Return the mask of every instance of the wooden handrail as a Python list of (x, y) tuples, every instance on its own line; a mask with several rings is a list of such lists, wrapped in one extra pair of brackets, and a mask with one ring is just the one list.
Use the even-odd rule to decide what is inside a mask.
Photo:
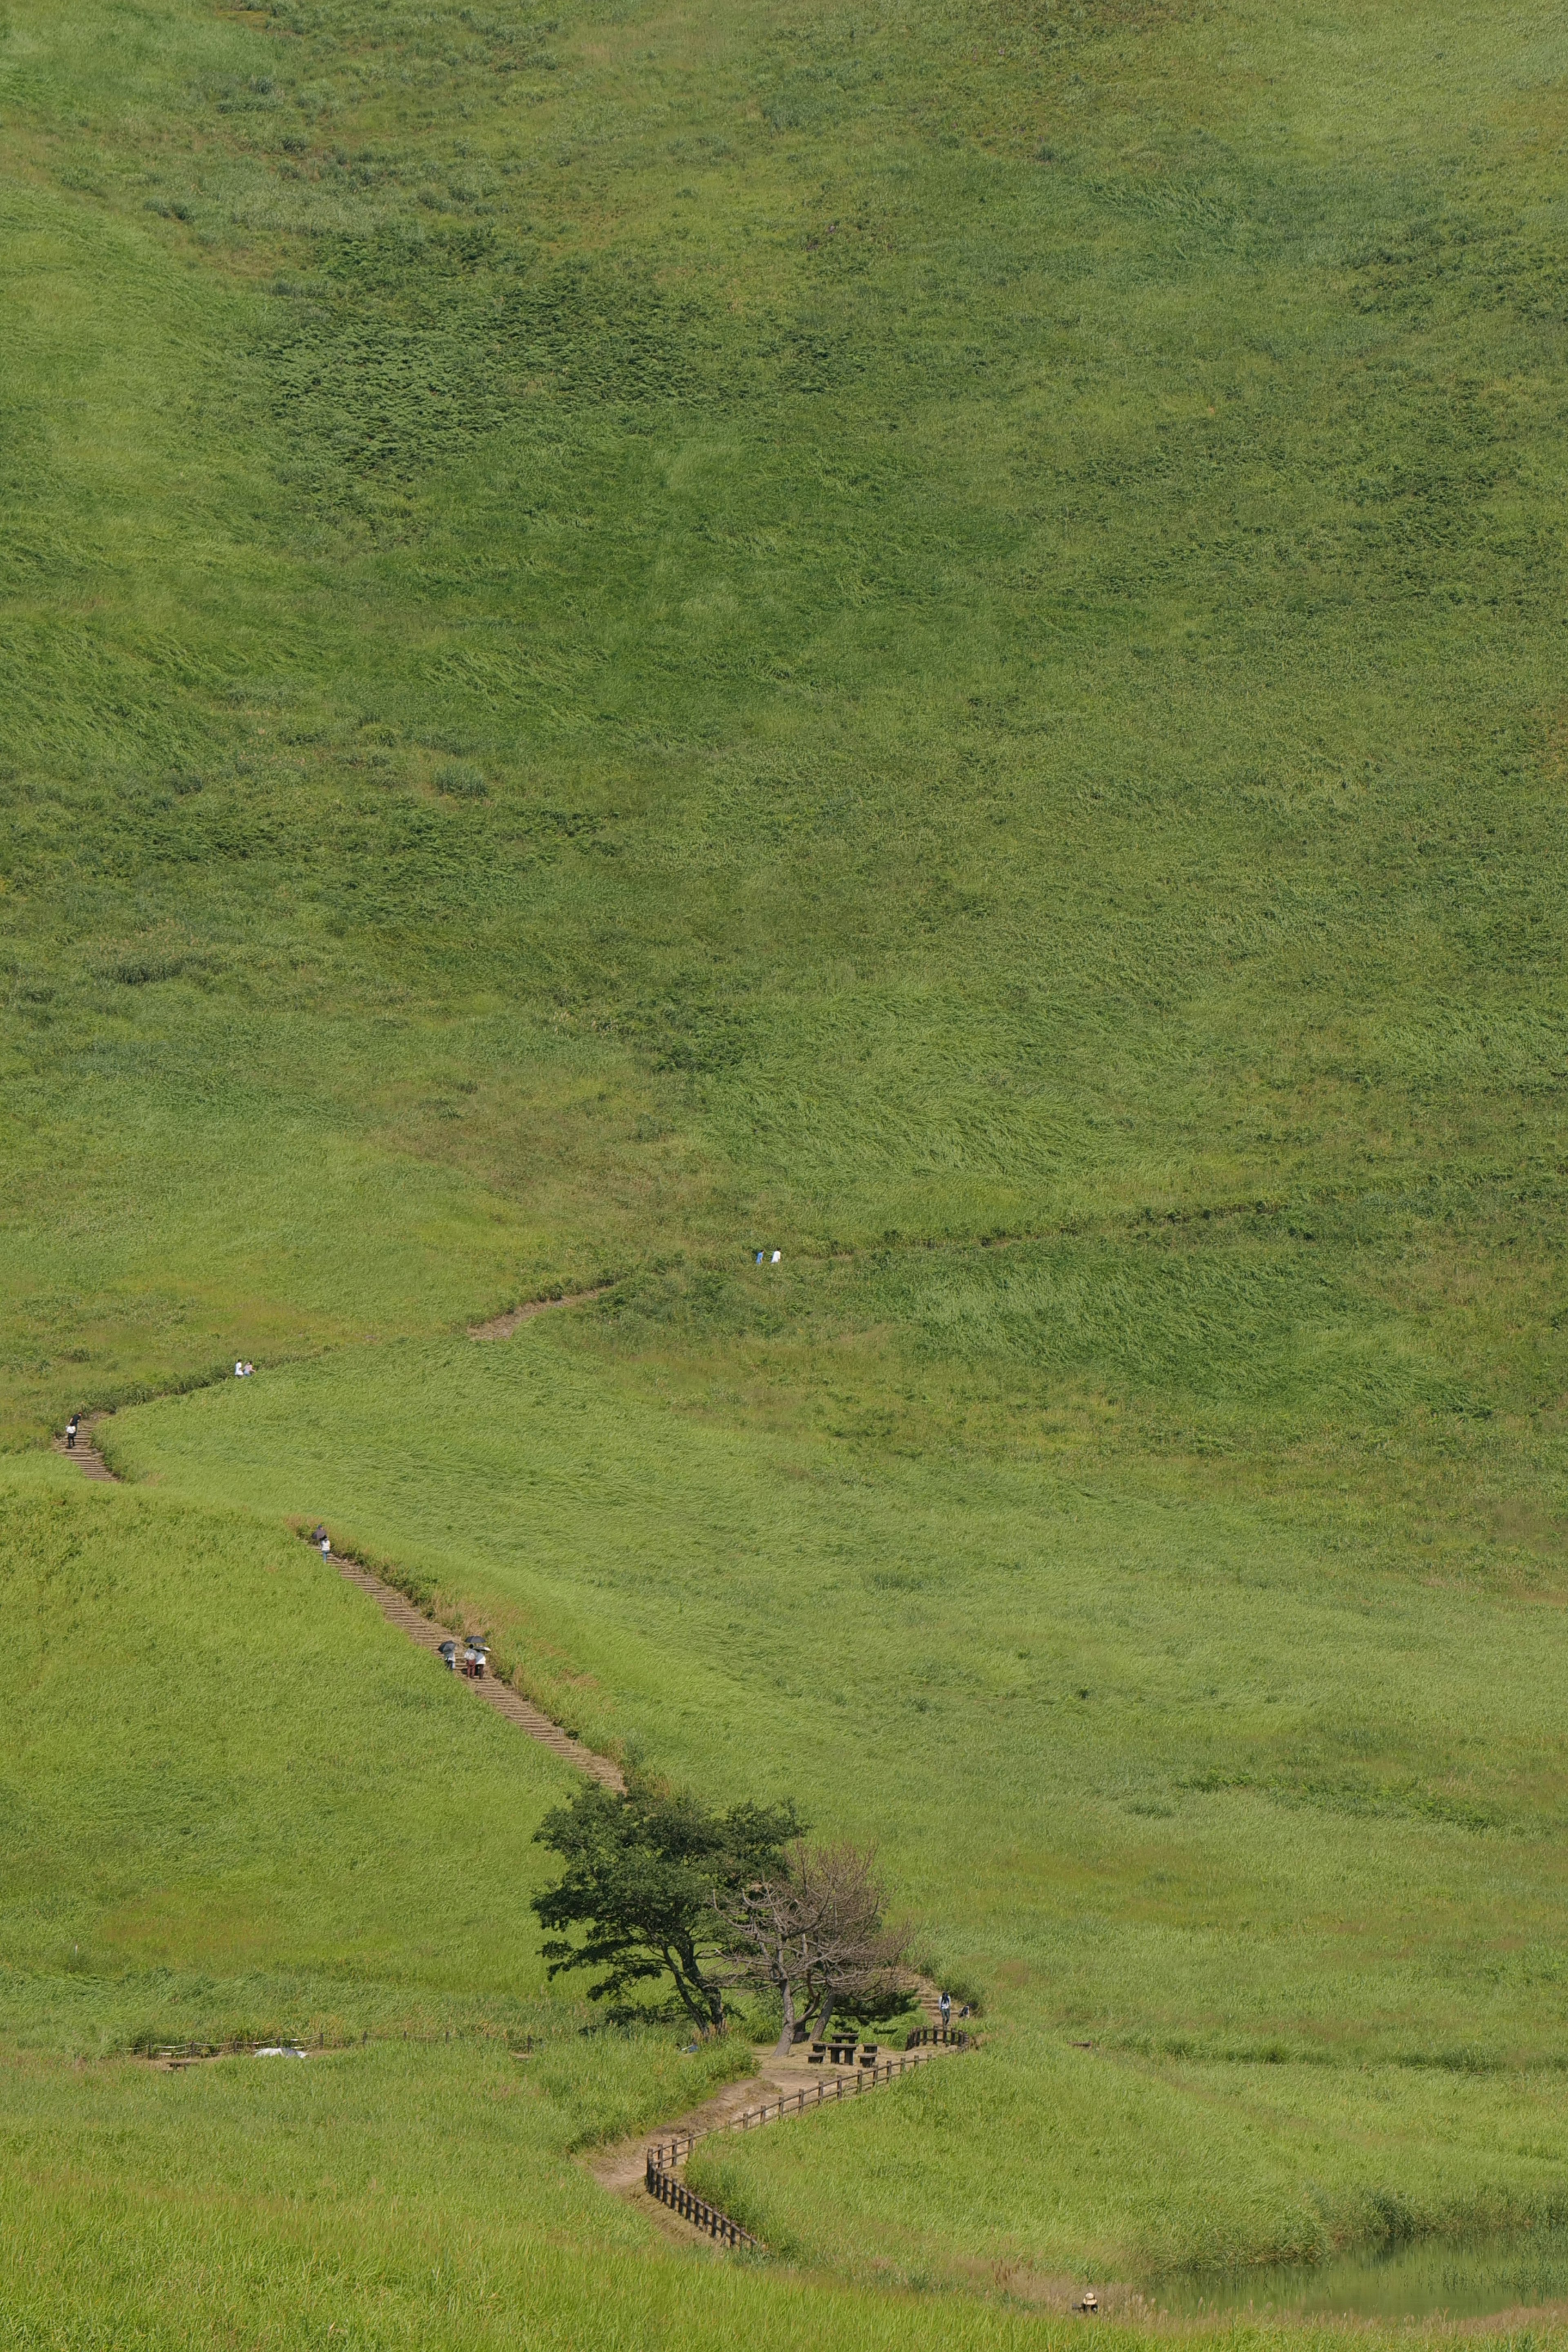
[(670, 2169), (656, 2160), (656, 2150), (649, 2148), (645, 2171), (647, 2192), (716, 2241), (732, 2246), (762, 2251), (761, 2242), (728, 2216), (686, 2187)]
[(822, 2079), (697, 2131), (679, 2133), (647, 2147), (644, 2175), (648, 2192), (722, 2242), (764, 2251), (760, 2242), (677, 2179), (674, 2168), (688, 2158), (700, 2138), (722, 2132), (749, 2129), (886, 2084), (931, 2060), (942, 2047), (961, 2053), (979, 2047), (976, 2038), (965, 2032), (926, 2028), (910, 2034), (910, 2047), (853, 2074)]

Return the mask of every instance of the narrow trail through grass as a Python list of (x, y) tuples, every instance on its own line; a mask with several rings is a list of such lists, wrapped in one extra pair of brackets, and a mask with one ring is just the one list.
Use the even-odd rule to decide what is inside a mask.
[[(623, 2195), (645, 2184), (648, 2140), (688, 2143), (730, 2125), (748, 2112), (759, 2089), (781, 2103), (775, 2120), (783, 2119), (783, 2103), (794, 2094), (803, 2101), (805, 2085), (816, 2083), (818, 2104), (826, 2095), (822, 2085), (849, 2084), (853, 2096), (868, 2087), (853, 2061), (847, 2066), (808, 2061), (804, 2051), (789, 2059), (758, 2053), (757, 2070), (698, 2106), (658, 2124), (634, 2139), (605, 2149), (588, 2167), (605, 2189)], [(468, 1681), (467, 1687), (520, 1730), (591, 1778), (614, 1790), (625, 1789), (625, 1777), (615, 1762), (577, 1740), (491, 1672)], [(375, 1602), (384, 1618), (425, 1653), (438, 1656), (440, 1642), (451, 1629), (431, 1612), (416, 1608), (405, 1594), (351, 1557), (323, 1546), (319, 1556)], [(122, 1483), (90, 1440), (92, 1424), (84, 1422), (74, 1444), (57, 1438), (53, 1447), (92, 1482)], [(468, 1335), (486, 1339), (509, 1338), (524, 1319), (556, 1307), (579, 1303), (574, 1297), (532, 1303)], [(910, 1995), (931, 2021), (938, 2015), (939, 1988), (917, 1972), (909, 1980)], [(661, 2205), (660, 2222), (686, 2239), (697, 2240), (716, 2234)]]
[[(444, 0), (11, 0), (0, 35), (0, 1446), (15, 1656), (0, 1653), (0, 2077), (5, 2296), (39, 2339), (569, 2346), (1033, 2341), (1043, 2282), (1437, 2237), (1568, 2213), (1568, 1435), (1564, 274), (1568, 29), (1559, 0), (552, 0), (549, 16)], [(331, 1506), (342, 1550), (495, 1636), (532, 1705), (582, 1742), (724, 1798), (793, 1792), (823, 1834), (872, 1837), (942, 1975), (984, 1991), (986, 2050), (810, 2130), (705, 2142), (692, 2184), (813, 2278), (650, 2277), (647, 2230), (582, 2178), (575, 2150), (717, 2090), (722, 2067), (549, 2002), (531, 1911), (536, 1824), (576, 1765), (451, 1692), (383, 1616), (276, 1530)], [(271, 2084), (226, 2064), (151, 2084), (103, 2053), (305, 2021), (371, 2046)], [(472, 2052), (474, 2090), (374, 2040), (426, 2017), (542, 2044)], [(86, 1406), (123, 1492), (28, 1450)], [(889, 2296), (820, 2283), (869, 2259)]]
[[(624, 1775), (613, 1759), (587, 1747), (492, 1672), (468, 1681), (466, 1685), (528, 1735), (607, 1787), (624, 1789)], [(328, 1549), (321, 1556), (375, 1602), (384, 1616), (418, 1646), (437, 1655), (443, 1636), (454, 1630), (428, 1610), (416, 1608), (406, 1594), (351, 1555)], [(121, 1478), (91, 1440), (100, 1415), (83, 1419), (74, 1444), (63, 1436), (52, 1440), (52, 1449), (75, 1464), (88, 1480), (121, 1484)], [(488, 1340), (508, 1338), (527, 1320), (547, 1311), (576, 1305), (604, 1293), (595, 1291), (530, 1302), (487, 1325), (470, 1329), (469, 1339)]]

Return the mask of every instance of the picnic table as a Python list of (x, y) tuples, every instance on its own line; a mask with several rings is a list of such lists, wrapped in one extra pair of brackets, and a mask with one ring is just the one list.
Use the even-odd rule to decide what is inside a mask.
[(830, 2059), (834, 2064), (853, 2064), (858, 2038), (858, 2033), (831, 2032), (826, 2042), (813, 2042), (808, 2053), (808, 2063), (820, 2064)]

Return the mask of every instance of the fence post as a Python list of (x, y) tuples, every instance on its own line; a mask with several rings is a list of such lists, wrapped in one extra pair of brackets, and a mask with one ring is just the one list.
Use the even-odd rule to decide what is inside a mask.
[[(732, 2246), (757, 2244), (744, 2230), (679, 2181), (675, 2168), (704, 2134), (693, 2130), (647, 2146), (645, 2158), (645, 2183), (649, 2193), (714, 2238)], [(850, 2095), (858, 2096), (927, 2063), (942, 2046), (966, 2051), (978, 2045), (974, 2037), (962, 2030), (925, 2028), (910, 2032), (904, 2050), (849, 2074)], [(776, 2102), (744, 2111), (710, 2129), (747, 2129), (784, 2116), (792, 2110), (788, 2094), (781, 2094)], [(808, 2104), (819, 2106), (828, 2095), (829, 2081), (822, 2077), (802, 2085), (794, 2095), (793, 2112), (803, 2115)], [(840, 2103), (845, 2096), (845, 2076), (839, 2073), (831, 2079), (832, 2096)]]

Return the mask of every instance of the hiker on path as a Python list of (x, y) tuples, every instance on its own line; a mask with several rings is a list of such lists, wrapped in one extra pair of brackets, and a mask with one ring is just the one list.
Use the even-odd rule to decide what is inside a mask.
[(68, 1452), (75, 1450), (79, 1422), (79, 1416), (74, 1412), (66, 1425), (66, 1444)]
[(942, 1990), (940, 2000), (940, 2009), (943, 2031), (950, 2029), (952, 2011), (952, 1997), (948, 1991)]

